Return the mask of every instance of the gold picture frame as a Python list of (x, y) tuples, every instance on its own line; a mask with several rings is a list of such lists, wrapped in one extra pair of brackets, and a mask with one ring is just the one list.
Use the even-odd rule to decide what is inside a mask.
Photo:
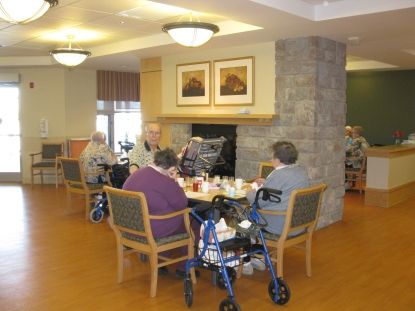
[(214, 61), (214, 105), (254, 105), (254, 57), (252, 56), (248, 57), (220, 60)]
[(177, 106), (206, 106), (210, 105), (210, 61), (205, 62), (184, 64), (178, 64), (176, 67), (176, 78)]

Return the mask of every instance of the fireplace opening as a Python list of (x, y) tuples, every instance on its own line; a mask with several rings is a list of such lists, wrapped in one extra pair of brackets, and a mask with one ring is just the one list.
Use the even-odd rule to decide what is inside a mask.
[(235, 176), (236, 150), (236, 125), (229, 125), (207, 124), (192, 124), (192, 137), (198, 136), (204, 138), (217, 138), (221, 136), (225, 137), (226, 139), (222, 149), (221, 156), (225, 161), (225, 164), (219, 165), (213, 167), (209, 174), (212, 176), (214, 175), (229, 176)]

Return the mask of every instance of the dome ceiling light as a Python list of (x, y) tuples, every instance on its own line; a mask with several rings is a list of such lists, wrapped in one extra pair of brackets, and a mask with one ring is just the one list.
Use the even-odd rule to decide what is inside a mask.
[(57, 5), (58, 5), (58, 0), (29, 0), (31, 1), (23, 0), (0, 0), (0, 18), (5, 20), (8, 22), (16, 24), (24, 24), (30, 22), (39, 18), (46, 13), (48, 9)]
[(219, 31), (219, 27), (213, 24), (196, 21), (184, 21), (182, 22), (176, 22), (170, 23), (163, 25), (162, 30), (170, 35), (172, 39), (181, 45), (188, 47), (196, 47), (200, 46), (209, 41), (212, 36)]
[(72, 48), (72, 42), (74, 38), (73, 36), (68, 36), (69, 43), (69, 47), (67, 48), (58, 48), (51, 51), (49, 53), (56, 61), (63, 65), (70, 67), (76, 66), (80, 64), (85, 61), (87, 57), (91, 56), (91, 52), (80, 48)]

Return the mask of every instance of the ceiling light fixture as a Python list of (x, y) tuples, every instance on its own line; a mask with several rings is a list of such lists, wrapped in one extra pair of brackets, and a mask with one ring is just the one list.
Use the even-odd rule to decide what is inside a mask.
[(67, 48), (58, 48), (51, 51), (49, 53), (56, 61), (63, 65), (71, 67), (76, 66), (80, 64), (85, 61), (85, 59), (91, 55), (91, 52), (80, 48), (72, 48), (72, 42), (74, 38), (74, 36), (70, 35), (68, 37), (69, 43), (69, 47)]
[(188, 47), (196, 47), (200, 46), (209, 41), (212, 36), (219, 31), (219, 27), (213, 24), (196, 21), (191, 21), (187, 22), (176, 22), (170, 23), (163, 25), (162, 30), (170, 35), (172, 39), (181, 45)]
[(40, 17), (45, 14), (48, 9), (57, 5), (59, 0), (33, 0), (29, 1), (23, 0), (0, 0), (0, 18), (5, 20), (8, 22), (18, 24), (22, 24), (30, 22)]

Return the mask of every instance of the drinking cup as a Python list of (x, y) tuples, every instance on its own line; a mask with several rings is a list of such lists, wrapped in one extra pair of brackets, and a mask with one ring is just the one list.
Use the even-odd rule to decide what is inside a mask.
[(199, 190), (199, 181), (196, 179), (194, 179), (193, 182), (193, 189), (192, 187), (193, 192), (198, 192)]
[(201, 189), (203, 193), (208, 193), (209, 191), (209, 182), (206, 181), (202, 183), (202, 185)]
[(177, 180), (178, 185), (183, 188), (185, 186), (184, 182), (184, 178), (180, 177), (178, 177)]
[(243, 183), (243, 179), (241, 178), (236, 178), (235, 181), (235, 186), (236, 190), (241, 190)]

